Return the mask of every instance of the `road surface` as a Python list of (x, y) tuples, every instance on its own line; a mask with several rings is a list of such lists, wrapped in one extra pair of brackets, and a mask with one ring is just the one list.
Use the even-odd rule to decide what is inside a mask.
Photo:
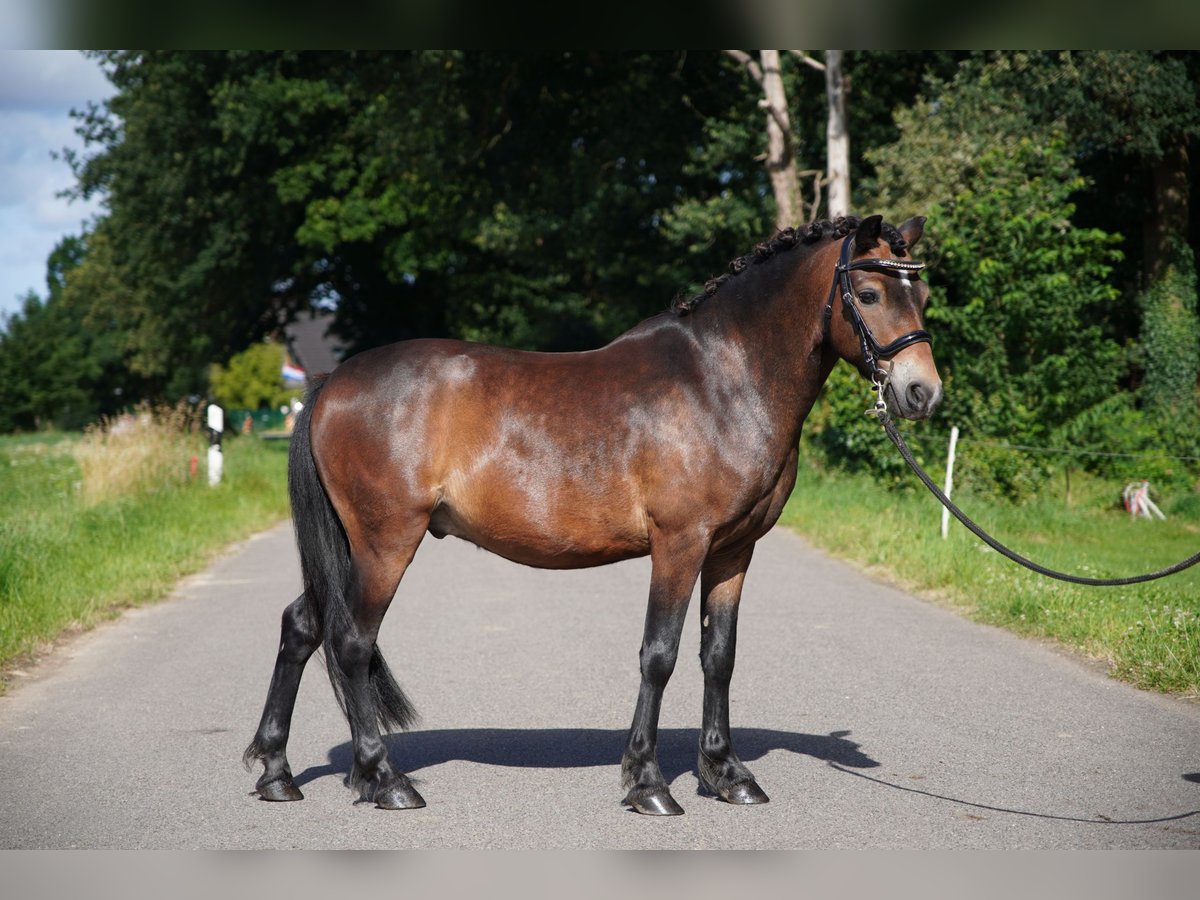
[(204, 573), (183, 582), (167, 602), (135, 610), (68, 644), (0, 698), (0, 848), (647, 848), (1200, 848), (1200, 706), (1128, 688), (1056, 650), (974, 623), (864, 576), (778, 529), (761, 542), (745, 588), (731, 704), (735, 746), (772, 799), (765, 807), (734, 807), (698, 793), (694, 764), (701, 700), (696, 601), (692, 604), (678, 667), (663, 702), (661, 765), (687, 815), (664, 819), (640, 817), (620, 805), (619, 756), (638, 690), (637, 659), (649, 573), (646, 559), (575, 573), (521, 568), (454, 539), (425, 541), (385, 621), (380, 645), (423, 717), (418, 729), (391, 741), (393, 757), (410, 773), (429, 805), (425, 810), (385, 812), (355, 800), (344, 782), (350, 766), (349, 735), (320, 662), (310, 663), (299, 695), (289, 756), (306, 800), (276, 805), (257, 800), (239, 759), (257, 724), (278, 640), (278, 615), (298, 591), (299, 575), (289, 526), (284, 524), (233, 549)]

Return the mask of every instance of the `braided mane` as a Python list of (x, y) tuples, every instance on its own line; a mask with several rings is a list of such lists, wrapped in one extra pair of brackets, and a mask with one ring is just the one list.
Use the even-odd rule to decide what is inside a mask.
[[(811, 245), (828, 238), (842, 238), (858, 228), (862, 221), (859, 217), (846, 216), (831, 220), (818, 220), (798, 229), (791, 227), (785, 228), (769, 240), (756, 245), (751, 253), (732, 260), (729, 264), (729, 272), (705, 281), (704, 291), (689, 298), (679, 298), (670, 306), (670, 311), (679, 316), (687, 316), (707, 297), (716, 293), (725, 282), (739, 274), (752, 265), (762, 263), (781, 251), (789, 250), (799, 245)], [(899, 256), (907, 249), (907, 243), (894, 226), (884, 222), (882, 229), (882, 238), (887, 240), (894, 254)]]

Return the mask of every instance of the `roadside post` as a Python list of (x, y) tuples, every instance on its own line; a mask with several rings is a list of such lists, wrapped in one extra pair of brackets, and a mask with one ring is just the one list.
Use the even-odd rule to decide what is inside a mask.
[(224, 427), (224, 409), (216, 404), (210, 404), (207, 409), (207, 422), (210, 444), (208, 452), (208, 483), (210, 487), (218, 485), (222, 476), (223, 460), (221, 443)]
[[(944, 486), (943, 491), (947, 498), (951, 496), (953, 484), (953, 472), (955, 461), (956, 446), (959, 434), (959, 426), (953, 426), (950, 434)], [(943, 506), (941, 513), (941, 536), (944, 540), (948, 538), (949, 510)]]

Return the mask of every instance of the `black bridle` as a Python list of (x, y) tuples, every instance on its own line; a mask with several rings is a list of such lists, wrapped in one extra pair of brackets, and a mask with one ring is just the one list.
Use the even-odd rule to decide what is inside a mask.
[(840, 288), (843, 306), (852, 322), (859, 339), (863, 358), (877, 387), (886, 385), (887, 373), (878, 366), (879, 359), (890, 359), (904, 349), (916, 343), (932, 343), (931, 335), (925, 329), (918, 329), (901, 336), (885, 345), (879, 343), (864, 320), (858, 307), (858, 298), (850, 278), (850, 271), (864, 269), (906, 272), (918, 272), (926, 266), (923, 262), (890, 258), (866, 258), (851, 262), (854, 234), (849, 234), (843, 242), (824, 312), (824, 329), (827, 336), (832, 316), (834, 299)]

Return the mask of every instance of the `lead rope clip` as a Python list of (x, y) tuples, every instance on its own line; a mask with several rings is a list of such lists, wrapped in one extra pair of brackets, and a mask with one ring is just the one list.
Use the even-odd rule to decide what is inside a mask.
[(872, 384), (877, 396), (873, 406), (866, 410), (865, 414), (872, 415), (881, 420), (888, 414), (888, 408), (884, 395), (890, 380), (890, 370), (883, 370), (876, 367), (872, 375)]

